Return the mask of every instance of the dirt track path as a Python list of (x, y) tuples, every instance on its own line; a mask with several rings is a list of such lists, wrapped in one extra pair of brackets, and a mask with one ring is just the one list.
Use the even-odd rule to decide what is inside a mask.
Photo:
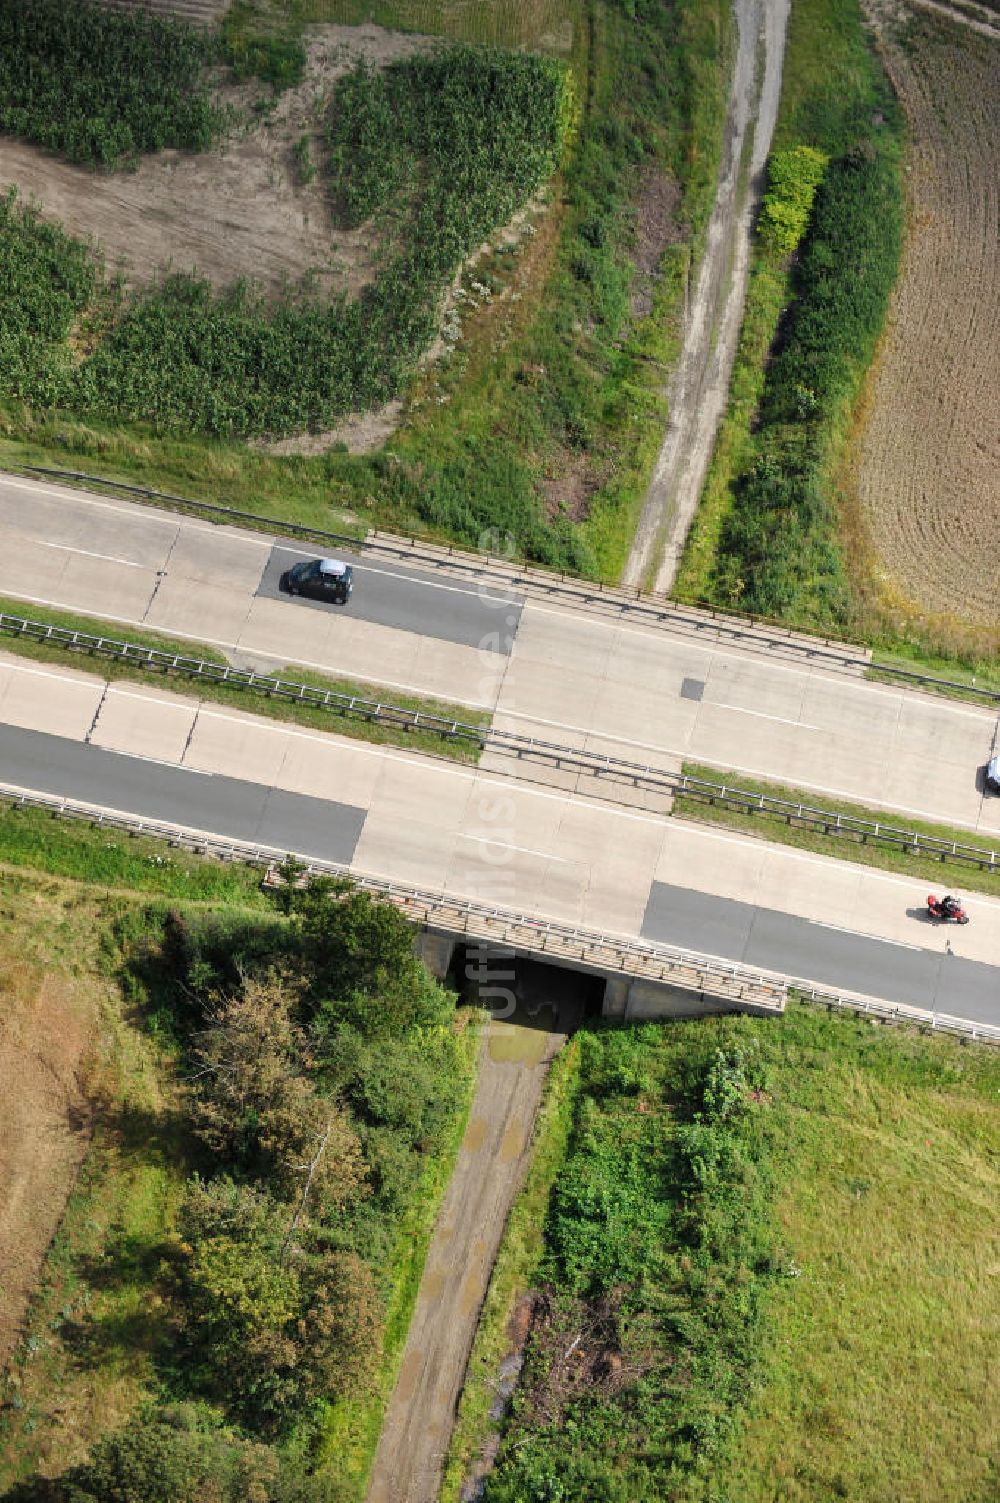
[(668, 393), (669, 424), (621, 581), (633, 586), (650, 585), (662, 592), (670, 591), (710, 459), (717, 426), (724, 409), (743, 311), (754, 217), (778, 107), (786, 27), (790, 0), (734, 0), (738, 39), (716, 199), (708, 226), (707, 241), (688, 312), (681, 356)]
[[(396, 1385), (388, 1405), (368, 1492), (368, 1503), (431, 1503), (436, 1498), (458, 1399), (481, 1308), (509, 1211), (526, 1171), (532, 1128), (549, 1064), (567, 1036), (550, 1028), (493, 1022), (484, 1036), (478, 1085), (468, 1126), (432, 1239)], [(552, 1014), (545, 1010), (535, 1022), (549, 1023)], [(553, 1026), (566, 1026), (565, 1016)]]

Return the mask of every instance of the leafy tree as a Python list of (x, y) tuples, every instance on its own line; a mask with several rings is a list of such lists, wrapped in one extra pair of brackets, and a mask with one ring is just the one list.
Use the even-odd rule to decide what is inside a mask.
[(319, 1247), (312, 1225), (302, 1220), (292, 1235), (287, 1210), (260, 1192), (221, 1179), (207, 1184), (194, 1179), (179, 1213), (178, 1305), (181, 1335), (191, 1355), (195, 1384), (254, 1432), (270, 1437), (283, 1433), (304, 1409), (321, 1397), (333, 1398), (360, 1390), (377, 1359), (381, 1341), (381, 1310), (370, 1270), (355, 1253)]
[(759, 227), (762, 237), (773, 245), (781, 255), (787, 255), (796, 249), (806, 231), (814, 198), (828, 162), (828, 155), (817, 149), (803, 144), (793, 148), (772, 153), (768, 163), (769, 186), (763, 202)]
[(453, 999), (434, 982), (413, 952), (413, 930), (403, 915), (389, 904), (375, 902), (367, 893), (350, 890), (349, 885), (321, 877), (289, 896), (289, 906), (297, 929), (308, 974), (307, 1013), (317, 1018), (322, 1031), (347, 1022), (367, 1036), (399, 1035), (414, 1028), (447, 1021), (453, 1009)]
[(346, 1113), (335, 1101), (322, 1098), (305, 1074), (311, 1065), (303, 1032), (291, 1019), (289, 996), (274, 978), (266, 980), (247, 979), (241, 992), (213, 1009), (211, 1025), (198, 1036), (194, 1051), (192, 1116), (196, 1130), (205, 1143), (229, 1165), (268, 1180), (277, 1190), (297, 1199), (305, 1190), (331, 1207), (342, 1204), (363, 1185), (365, 1170), (359, 1142)]
[(87, 1461), (55, 1479), (35, 1478), (5, 1494), (3, 1503), (342, 1503), (344, 1493), (337, 1479), (309, 1475), (298, 1461), (283, 1459), (275, 1449), (240, 1438), (221, 1425), (217, 1413), (206, 1406), (187, 1403), (147, 1409), (132, 1417), (127, 1427), (100, 1439)]

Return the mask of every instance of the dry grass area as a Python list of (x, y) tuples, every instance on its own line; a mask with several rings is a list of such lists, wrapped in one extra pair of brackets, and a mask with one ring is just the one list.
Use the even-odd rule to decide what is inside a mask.
[[(5, 1365), (14, 1346), (47, 1249), (58, 1225), (91, 1136), (89, 1066), (98, 1023), (100, 982), (85, 969), (75, 975), (79, 962), (76, 938), (60, 956), (58, 937), (71, 935), (75, 927), (63, 903), (40, 888), (22, 888), (7, 875), (0, 915), (0, 1370)], [(49, 934), (57, 938), (53, 954), (45, 954), (44, 941)]]
[[(306, 135), (314, 162), (320, 158), (323, 117), (334, 83), (362, 56), (378, 67), (427, 45), (424, 39), (372, 26), (326, 25), (312, 29), (307, 39), (307, 66), (302, 84), (280, 96), (273, 109), (251, 120), (222, 148), (202, 155), (166, 150), (143, 159), (133, 171), (108, 175), (63, 161), (29, 144), (0, 136), (0, 190), (11, 184), (68, 232), (93, 242), (103, 254), (109, 269), (131, 286), (149, 285), (166, 271), (198, 273), (220, 288), (240, 278), (251, 280), (271, 296), (311, 275), (318, 290), (354, 295), (374, 277), (376, 251), (369, 226), (350, 231), (335, 226), (320, 173), (310, 183), (300, 183), (292, 148)], [(247, 109), (253, 89), (228, 90), (232, 103)]]
[(911, 137), (907, 168), (909, 223), (902, 268), (856, 451), (860, 522), (869, 539), (878, 589), (887, 605), (994, 627), (1000, 615), (1000, 404), (997, 397), (1000, 353), (1000, 47), (971, 30), (920, 11), (899, 41), (884, 27), (883, 44), (888, 68), (906, 112)]

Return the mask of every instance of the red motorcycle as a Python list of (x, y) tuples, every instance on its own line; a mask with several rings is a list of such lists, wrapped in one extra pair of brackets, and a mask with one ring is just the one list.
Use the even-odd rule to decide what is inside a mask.
[(968, 915), (957, 900), (949, 895), (939, 900), (934, 894), (927, 896), (927, 909), (929, 917), (933, 920), (948, 921), (966, 925), (969, 921)]

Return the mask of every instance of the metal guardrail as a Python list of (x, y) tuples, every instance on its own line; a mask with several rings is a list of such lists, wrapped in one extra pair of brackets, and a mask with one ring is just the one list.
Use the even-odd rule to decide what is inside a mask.
[[(722, 991), (737, 1000), (766, 1004), (781, 988), (780, 978), (744, 965), (707, 956), (675, 946), (614, 935), (535, 917), (517, 911), (353, 872), (344, 864), (299, 856), (305, 874), (348, 879), (353, 886), (393, 904), (415, 922), (450, 933), (478, 937), (602, 970), (611, 970), (655, 981), (672, 981), (680, 972), (697, 979), (699, 989)], [(0, 799), (16, 806), (43, 808), (56, 815), (165, 841), (199, 854), (261, 867), (270, 872), (286, 859), (288, 853), (274, 847), (240, 841), (118, 811), (112, 811), (67, 798), (0, 785)]]
[(966, 1020), (950, 1015), (852, 993), (840, 992), (794, 978), (788, 978), (788, 990), (805, 1001), (832, 1008), (856, 1012), (888, 1023), (904, 1023), (960, 1035), (991, 1044), (1000, 1045), (1000, 1027)]
[(446, 739), (483, 747), (485, 732), (482, 726), (361, 696), (247, 670), (169, 650), (150, 648), (118, 639), (0, 612), (0, 632), (82, 653), (100, 656), (146, 669), (179, 674), (200, 682), (257, 692), (285, 700), (410, 731), (431, 731)]
[[(1000, 1046), (1000, 1027), (826, 987), (807, 980), (758, 969), (659, 942), (603, 933), (356, 873), (337, 863), (307, 859), (303, 862), (306, 873), (347, 879), (356, 887), (393, 904), (412, 921), (453, 933), (461, 933), (579, 964), (669, 983), (681, 975), (694, 977), (697, 989), (724, 993), (736, 1001), (781, 1010), (775, 995), (790, 989), (806, 1000), (896, 1022), (904, 1022)], [(228, 839), (50, 795), (35, 793), (0, 784), (0, 798), (15, 806), (43, 808), (58, 816), (159, 839), (202, 854), (268, 868), (284, 860), (287, 853), (268, 847)]]
[(548, 595), (561, 594), (580, 606), (608, 605), (656, 624), (682, 623), (732, 635), (768, 639), (851, 669), (867, 664), (868, 652), (838, 635), (811, 633), (775, 619), (731, 610), (722, 610), (712, 604), (684, 605), (661, 593), (585, 579), (524, 560), (518, 562), (378, 528), (361, 537), (313, 527), (81, 472), (37, 466), (22, 466), (27, 473), (119, 491), (154, 504), (231, 525), (241, 525), (270, 537), (281, 536), (368, 553), (387, 552), (401, 560), (444, 563), (451, 572), (467, 574), (480, 582), (492, 569), (506, 589), (530, 588), (542, 590)]
[(706, 803), (721, 804), (744, 812), (770, 814), (824, 834), (879, 842), (910, 852), (963, 863), (988, 872), (1000, 872), (1000, 850), (932, 836), (885, 822), (866, 819), (602, 753), (571, 748), (515, 732), (502, 730), (257, 672), (0, 612), (0, 632), (153, 670), (175, 672), (199, 682), (238, 688), (408, 732), (423, 731), (468, 747), (513, 755), (521, 761), (535, 761), (671, 797), (682, 793)]
[(583, 607), (603, 603), (658, 624), (681, 624), (774, 642), (837, 666), (854, 669), (864, 665), (891, 679), (940, 692), (976, 697), (1000, 706), (1000, 691), (973, 683), (943, 679), (894, 665), (871, 660), (869, 651), (836, 632), (819, 633), (772, 618), (731, 608), (723, 610), (710, 602), (680, 603), (664, 593), (588, 580), (528, 562), (499, 558), (381, 528), (362, 537), (312, 527), (86, 473), (39, 466), (23, 466), (27, 473), (84, 483), (136, 496), (154, 504), (217, 520), (220, 524), (243, 525), (251, 530), (365, 552), (388, 551), (398, 558), (438, 560), (454, 572), (465, 572), (480, 581), (488, 570), (498, 571), (505, 587), (513, 589), (524, 586), (562, 594)]

